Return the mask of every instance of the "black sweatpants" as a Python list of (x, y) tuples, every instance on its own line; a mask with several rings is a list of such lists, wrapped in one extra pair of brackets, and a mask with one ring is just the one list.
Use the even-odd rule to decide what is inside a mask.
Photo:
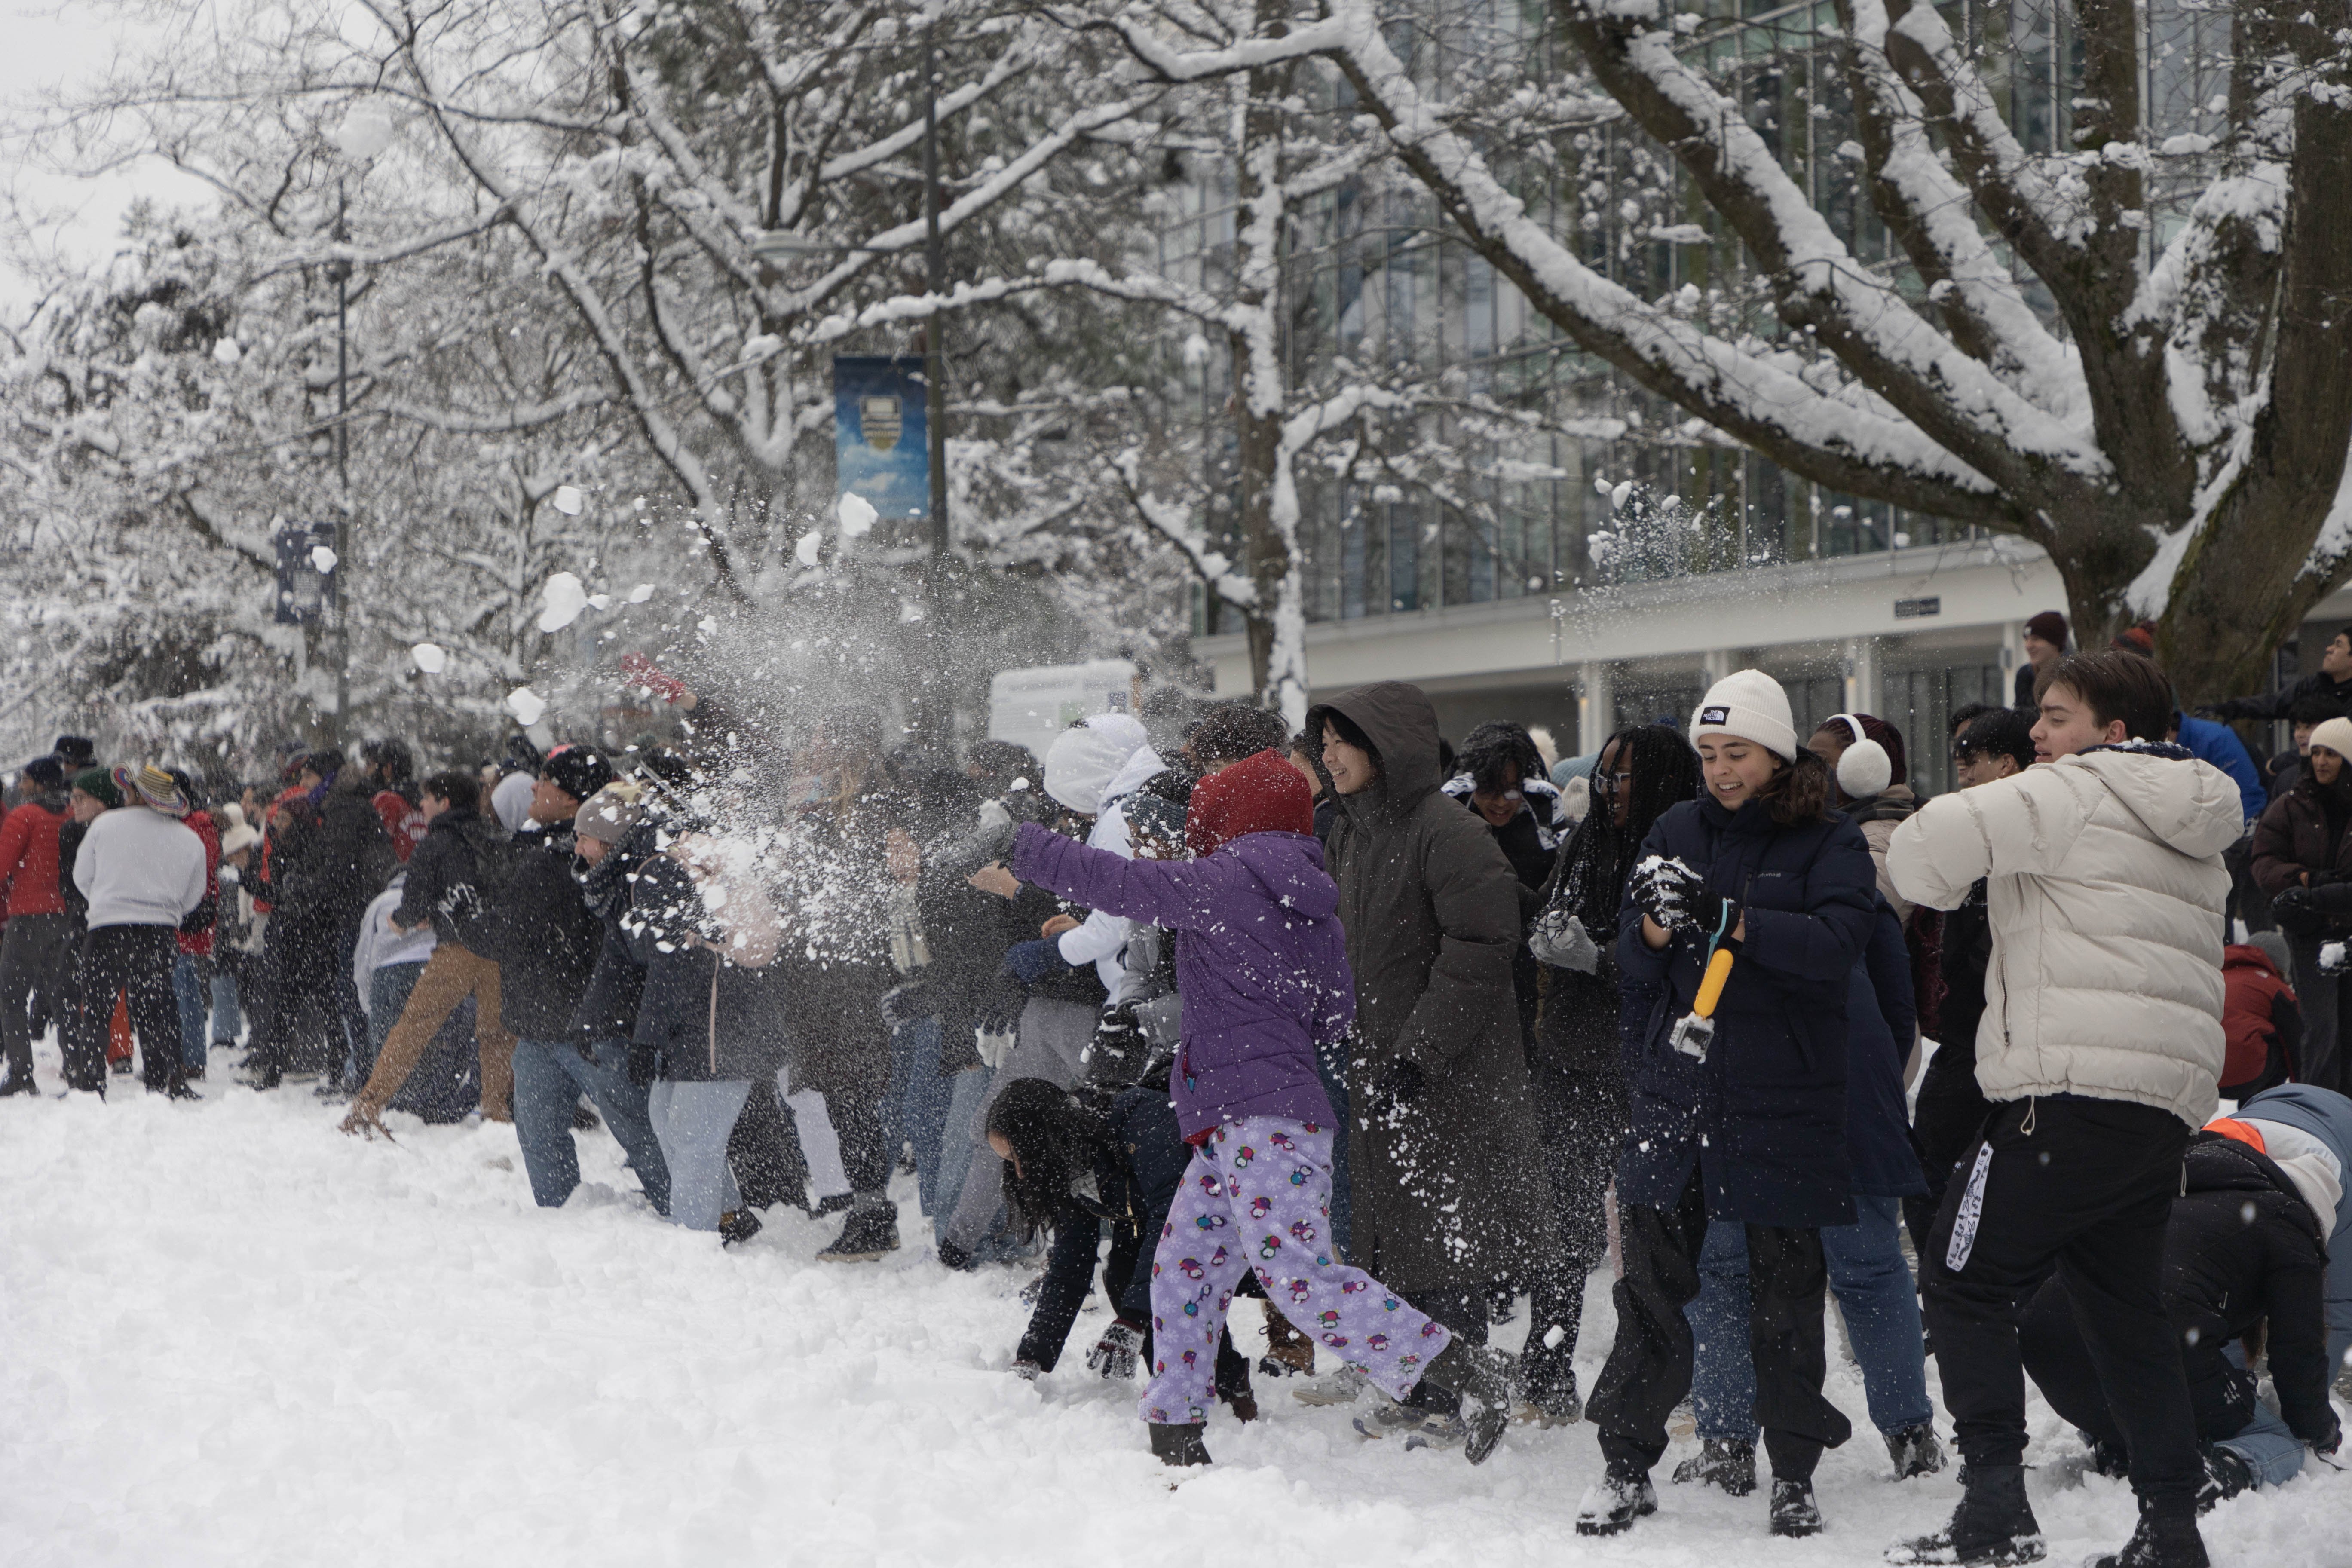
[[(1625, 1274), (1614, 1286), (1617, 1335), (1588, 1408), (1612, 1473), (1647, 1473), (1667, 1446), (1666, 1421), (1691, 1389), (1695, 1347), (1684, 1308), (1699, 1295), (1697, 1261), (1708, 1226), (1701, 1178), (1696, 1170), (1673, 1210), (1620, 1204), (1620, 1224)], [(1819, 1229), (1746, 1225), (1750, 1294), (1749, 1342), (1756, 1377), (1756, 1414), (1775, 1478), (1809, 1480), (1822, 1449), (1841, 1446), (1852, 1434), (1851, 1423), (1822, 1394), (1826, 1370), (1824, 1341), (1825, 1266)]]
[(172, 975), (178, 954), (175, 927), (158, 925), (108, 925), (90, 930), (84, 942), (78, 968), (81, 1005), (68, 1032), (68, 1081), (72, 1087), (103, 1089), (107, 1040), (116, 995), (125, 994), (129, 1020), (139, 1045), (145, 1085), (152, 1092), (182, 1091), (186, 1088), (178, 1009)]
[(1944, 1046), (1933, 1056), (1921, 1078), (1914, 1116), (1913, 1131), (1928, 1191), (1924, 1194), (1906, 1196), (1901, 1203), (1916, 1255), (1924, 1256), (1945, 1193), (1960, 1161), (1975, 1148), (1992, 1109), (1976, 1080), (1973, 1047), (1962, 1054)]
[(1948, 1189), (1920, 1266), (1926, 1317), (1962, 1458), (1970, 1467), (2019, 1465), (2026, 1447), (2024, 1373), (2017, 1323), (2022, 1301), (2055, 1264), (2114, 1423), (2129, 1452), (2133, 1489), (2144, 1504), (2160, 1511), (2192, 1511), (2202, 1469), (2182, 1361), (2159, 1291), (2167, 1226), (2189, 1135), (2185, 1123), (2165, 1110), (2118, 1101), (2062, 1096), (2001, 1104)]
[[(1530, 1086), (1540, 1123), (1550, 1214), (1559, 1240), (1560, 1263), (1529, 1281), (1532, 1320), (1520, 1368), (1528, 1390), (1540, 1394), (1571, 1388), (1586, 1281), (1608, 1259), (1605, 1195), (1627, 1121), (1627, 1099), (1616, 1072), (1581, 1073), (1549, 1068), (1530, 1072)], [(1557, 1344), (1545, 1343), (1555, 1326), (1561, 1331)]]
[[(1442, 1324), (1465, 1346), (1484, 1346), (1489, 1337), (1488, 1290), (1442, 1284), (1417, 1289), (1391, 1288), (1427, 1317)], [(1423, 1377), (1401, 1402), (1414, 1408), (1447, 1415), (1460, 1414), (1459, 1392), (1444, 1388)]]
[[(2063, 1281), (2052, 1279), (2036, 1291), (2020, 1310), (2019, 1337), (2023, 1366), (2058, 1415), (2118, 1456), (2127, 1451), (2129, 1444), (2116, 1420), (2087, 1348), (2084, 1333)], [(2222, 1363), (2221, 1373), (2189, 1385), (2191, 1407), (2200, 1444), (2236, 1436), (2253, 1419), (2257, 1383), (2252, 1373)]]
[(2315, 935), (2289, 938), (2294, 986), (2305, 1023), (2303, 1049), (2294, 1078), (2299, 1082), (2340, 1092), (2346, 1090), (2344, 1053), (2339, 1043), (2342, 975), (2322, 973), (2319, 960), (2320, 950), (2332, 937)]

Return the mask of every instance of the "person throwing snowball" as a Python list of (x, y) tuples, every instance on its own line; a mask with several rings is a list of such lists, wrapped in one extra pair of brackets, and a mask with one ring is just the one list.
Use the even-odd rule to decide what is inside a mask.
[(1491, 1453), (1511, 1415), (1510, 1357), (1491, 1349), (1457, 1344), (1447, 1329), (1338, 1257), (1328, 1238), (1335, 1118), (1316, 1067), (1317, 1045), (1339, 1041), (1354, 1018), (1353, 985), (1337, 912), (1338, 893), (1312, 833), (1312, 800), (1303, 777), (1270, 750), (1204, 779), (1193, 795), (1186, 836), (1197, 859), (1187, 862), (1129, 861), (1024, 824), (1010, 867), (1015, 876), (1090, 908), (1178, 931), (1178, 982), (1185, 1005), (1171, 1093), (1192, 1157), (1158, 1240), (1151, 1272), (1151, 1376), (1139, 1404), (1155, 1454), (1171, 1467), (1209, 1462), (1200, 1431), (1213, 1396), (1215, 1352), (1237, 1282), (1250, 1269), (1283, 1312), (1398, 1399), (1424, 1379), (1475, 1402), (1465, 1451), (1474, 1464)]

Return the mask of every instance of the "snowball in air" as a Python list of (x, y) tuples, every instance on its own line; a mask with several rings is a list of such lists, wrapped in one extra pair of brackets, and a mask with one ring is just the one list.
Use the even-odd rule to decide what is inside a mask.
[(232, 338), (226, 336), (217, 341), (212, 353), (212, 357), (222, 365), (234, 365), (239, 362), (242, 351), (236, 342)]
[(837, 504), (837, 512), (841, 533), (849, 538), (862, 538), (870, 531), (878, 517), (878, 512), (873, 505), (854, 492), (844, 491)]
[(427, 674), (437, 674), (445, 668), (447, 656), (444, 648), (429, 642), (416, 644), (412, 650), (412, 657), (417, 668)]
[(566, 516), (576, 516), (581, 513), (583, 504), (583, 493), (578, 488), (569, 485), (558, 486), (553, 493), (552, 501), (555, 510)]
[(819, 531), (813, 530), (799, 538), (795, 544), (794, 556), (803, 566), (814, 567), (818, 565), (822, 537)]
[(507, 700), (507, 707), (520, 723), (527, 727), (536, 723), (543, 714), (547, 706), (546, 700), (526, 686), (510, 692)]
[(316, 571), (322, 574), (331, 574), (336, 568), (338, 559), (333, 549), (321, 545), (313, 547), (310, 558)]
[(572, 624), (591, 604), (580, 578), (571, 573), (557, 573), (551, 575), (543, 588), (544, 605), (537, 624), (541, 632), (553, 633)]
[(647, 602), (653, 595), (656, 591), (655, 585), (650, 584), (643, 584), (636, 586), (628, 595), (628, 602), (632, 604), (642, 604)]
[(389, 110), (381, 103), (366, 100), (353, 105), (331, 136), (343, 156), (355, 162), (373, 158), (390, 146), (394, 135), (394, 125)]
[(1611, 490), (1611, 502), (1613, 509), (1622, 508), (1633, 487), (1631, 481), (1622, 481)]

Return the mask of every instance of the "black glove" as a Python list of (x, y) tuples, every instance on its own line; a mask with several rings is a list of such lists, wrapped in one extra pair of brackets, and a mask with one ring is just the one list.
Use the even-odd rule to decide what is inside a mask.
[(1373, 1110), (1381, 1112), (1412, 1104), (1419, 1097), (1426, 1084), (1426, 1075), (1419, 1064), (1408, 1058), (1400, 1058), (1384, 1069), (1372, 1085)]
[(2305, 936), (2315, 934), (2324, 928), (2326, 921), (2313, 889), (2298, 885), (2288, 887), (2273, 897), (2272, 903), (2273, 912), (2282, 929), (2292, 935)]
[[(1664, 858), (1646, 861), (1635, 872), (1630, 884), (1634, 900), (1644, 915), (1668, 932), (1689, 932), (1712, 938), (1719, 930), (1727, 934), (1738, 920), (1732, 901), (1708, 889), (1703, 877), (1679, 859)], [(1728, 911), (1729, 924), (1721, 923)]]
[(631, 1084), (639, 1087), (648, 1087), (656, 1080), (658, 1067), (658, 1053), (655, 1047), (632, 1042), (629, 1047), (627, 1069)]
[(2333, 1458), (2341, 1448), (2343, 1434), (2341, 1425), (2331, 1408), (2326, 1411), (2327, 1425), (2325, 1434), (2310, 1442), (2314, 1452), (2325, 1458)]
[(937, 1258), (944, 1267), (956, 1271), (969, 1271), (976, 1266), (973, 1256), (968, 1249), (950, 1240), (942, 1237), (937, 1244)]
[(1087, 1055), (1084, 1079), (1091, 1086), (1129, 1085), (1139, 1078), (1149, 1054), (1149, 1046), (1131, 1006), (1113, 1005), (1104, 1008)]

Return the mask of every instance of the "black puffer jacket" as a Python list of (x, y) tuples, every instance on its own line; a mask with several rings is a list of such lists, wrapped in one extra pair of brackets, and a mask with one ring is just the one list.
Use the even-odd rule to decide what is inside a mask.
[[(2227, 1346), (2268, 1319), (2268, 1356), (2284, 1420), (2300, 1439), (2324, 1445), (2337, 1429), (2331, 1407), (2322, 1287), (2327, 1256), (2316, 1219), (2290, 1178), (2276, 1163), (2245, 1144), (2211, 1132), (2195, 1135), (2184, 1159), (2185, 1192), (2175, 1198), (2168, 1230), (2162, 1289), (2193, 1392), (2212, 1384), (2230, 1389), (2227, 1398), (2252, 1419), (2256, 1380), (2223, 1354)], [(2208, 1392), (2197, 1393), (2199, 1406), (2222, 1402)]]
[(470, 807), (452, 806), (430, 821), (425, 835), (411, 853), (401, 901), (392, 919), (403, 928), (411, 928), (429, 919), (439, 942), (462, 943), (451, 913), (465, 900), (478, 896), (477, 885), (484, 856), (495, 852), (508, 837), (502, 828)]
[(345, 768), (315, 806), (304, 800), (284, 809), (272, 830), (277, 841), (270, 856), (273, 910), (278, 919), (297, 922), (353, 923), (387, 883), (397, 862), (390, 837), (373, 803), (367, 779), (358, 769)]
[(549, 832), (518, 836), (507, 880), (495, 918), (488, 925), (494, 936), (485, 955), (500, 964), (500, 1014), (505, 1028), (524, 1038), (548, 1040), (573, 1038), (574, 1017), (596, 962), (602, 931), (598, 919), (589, 911), (572, 868), (575, 841), (568, 826)]
[(665, 852), (647, 855), (637, 867), (627, 908), (620, 916), (620, 931), (645, 975), (633, 1038), (635, 1045), (654, 1052), (656, 1076), (673, 1081), (756, 1079), (773, 1074), (787, 1058), (779, 964), (754, 971), (723, 960), (712, 943), (724, 941), (688, 870)]
[[(583, 908), (602, 931), (587, 984), (569, 1023), (568, 1033), (585, 1040), (633, 1039), (645, 983), (645, 968), (633, 954), (620, 921), (628, 908), (637, 869), (656, 849), (658, 828), (650, 823), (641, 824), (579, 879)], [(640, 1083), (652, 1079), (651, 1055), (633, 1052), (633, 1075)]]

